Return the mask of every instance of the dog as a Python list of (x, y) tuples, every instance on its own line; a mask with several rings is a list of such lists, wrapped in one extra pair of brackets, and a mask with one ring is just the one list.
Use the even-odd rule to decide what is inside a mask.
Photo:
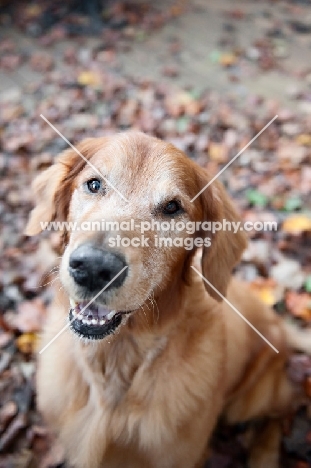
[[(115, 246), (116, 230), (63, 230), (64, 249), (60, 266), (60, 288), (49, 310), (42, 338), (43, 351), (39, 356), (37, 380), (37, 400), (40, 411), (63, 443), (70, 466), (81, 468), (197, 468), (203, 466), (208, 455), (208, 442), (220, 417), (231, 424), (269, 417), (272, 423), (292, 409), (297, 390), (287, 376), (286, 366), (291, 347), (298, 345), (302, 332), (291, 329), (243, 283), (231, 277), (233, 268), (239, 261), (247, 242), (244, 232), (220, 231), (211, 235), (209, 245), (196, 240), (206, 238), (201, 226), (204, 221), (213, 222), (219, 221), (238, 222), (239, 216), (220, 181), (212, 181), (206, 171), (171, 144), (136, 131), (130, 131), (107, 137), (85, 139), (76, 148), (64, 151), (53, 165), (37, 177), (34, 183), (35, 204), (26, 229), (26, 235), (37, 235), (42, 229), (42, 223), (54, 221), (81, 224), (106, 220), (117, 223), (135, 221), (133, 230), (122, 231), (119, 240), (127, 237), (130, 241), (140, 236), (139, 224), (149, 222), (195, 222), (198, 229), (192, 234), (193, 248), (187, 249), (180, 245), (156, 246), (156, 236), (185, 239), (189, 234), (161, 228), (148, 232), (150, 244), (137, 246)], [(279, 466), (271, 446), (271, 434), (269, 430), (257, 437), (257, 447), (250, 455), (250, 467)], [(248, 323), (232, 310), (230, 303), (244, 316)], [(69, 326), (50, 343), (67, 321)], [(251, 327), (249, 323), (273, 345), (274, 349)], [(310, 351), (310, 342), (304, 338), (305, 347)]]

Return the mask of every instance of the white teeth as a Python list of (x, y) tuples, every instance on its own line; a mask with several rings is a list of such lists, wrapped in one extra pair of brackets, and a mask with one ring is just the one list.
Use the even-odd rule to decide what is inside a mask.
[(110, 311), (107, 315), (101, 318), (97, 316), (95, 317), (90, 314), (88, 318), (83, 312), (79, 312), (78, 308), (77, 307), (77, 303), (71, 298), (70, 297), (71, 312), (74, 318), (80, 321), (85, 325), (91, 325), (96, 326), (101, 325), (101, 326), (106, 324), (106, 322), (110, 320), (116, 315), (117, 311), (115, 310)]
[(111, 311), (108, 315), (107, 313), (107, 319), (110, 320), (111, 320), (116, 313), (116, 311), (115, 310)]

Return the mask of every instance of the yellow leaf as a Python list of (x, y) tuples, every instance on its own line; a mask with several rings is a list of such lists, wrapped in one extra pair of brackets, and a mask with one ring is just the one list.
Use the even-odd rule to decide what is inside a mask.
[(83, 71), (85, 72), (81, 72), (77, 80), (80, 85), (89, 86), (98, 86), (101, 82), (100, 77), (97, 73), (90, 71)]
[(234, 65), (237, 61), (237, 59), (236, 55), (230, 53), (226, 53), (221, 56), (219, 61), (222, 66), (227, 67)]
[(281, 291), (277, 284), (273, 279), (269, 278), (266, 279), (262, 278), (257, 278), (251, 282), (250, 285), (251, 288), (254, 292), (261, 300), (261, 301), (270, 306), (274, 305), (280, 298)]
[(309, 134), (301, 134), (296, 137), (296, 142), (301, 145), (307, 146), (311, 146), (311, 135)]
[(24, 354), (30, 354), (35, 352), (38, 342), (38, 335), (35, 333), (24, 333), (16, 339), (16, 344), (20, 352)]
[(253, 290), (264, 303), (270, 306), (274, 305), (276, 302), (276, 298), (273, 290), (269, 288), (265, 287), (259, 289), (253, 288), (252, 287)]
[(223, 144), (222, 143), (210, 142), (208, 149), (208, 154), (211, 160), (213, 160), (219, 163), (223, 163), (227, 161), (228, 155), (228, 151), (227, 147)]
[(282, 227), (285, 232), (293, 234), (311, 230), (311, 218), (304, 215), (295, 215), (288, 218), (283, 222), (283, 226)]

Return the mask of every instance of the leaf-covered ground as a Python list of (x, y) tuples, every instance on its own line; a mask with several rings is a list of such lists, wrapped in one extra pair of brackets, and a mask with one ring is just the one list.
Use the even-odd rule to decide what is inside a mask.
[[(150, 4), (136, 5), (116, 2), (104, 12), (105, 29), (96, 30), (97, 40), (93, 43), (86, 35), (92, 25), (90, 18), (68, 7), (63, 15), (60, 3), (55, 3), (51, 24), (46, 26), (47, 18), (51, 18), (51, 2), (17, 3), (15, 9), (6, 6), (0, 12), (0, 20), (7, 33), (1, 33), (0, 50), (0, 73), (23, 85), (9, 87), (0, 93), (0, 247), (1, 251), (0, 266), (0, 468), (57, 467), (63, 462), (62, 449), (54, 440), (36, 410), (34, 382), (38, 336), (52, 295), (52, 284), (57, 275), (58, 233), (45, 233), (37, 238), (27, 238), (22, 234), (32, 205), (30, 184), (37, 173), (50, 165), (58, 153), (68, 146), (40, 117), (41, 113), (74, 144), (86, 137), (107, 135), (122, 130), (135, 128), (172, 142), (214, 175), (224, 166), (278, 113), (278, 119), (222, 174), (221, 179), (237, 205), (245, 221), (278, 221), (277, 232), (249, 232), (250, 242), (237, 273), (247, 280), (260, 297), (287, 320), (294, 321), (301, 327), (310, 327), (311, 317), (311, 144), (310, 66), (302, 67), (287, 95), (295, 105), (286, 105), (274, 99), (263, 98), (251, 91), (220, 93), (212, 87), (197, 87), (195, 80), (186, 87), (181, 87), (177, 79), (183, 65), (180, 56), (187, 48), (180, 37), (170, 37), (167, 46), (169, 59), (160, 64), (164, 80), (148, 78), (142, 72), (140, 78), (127, 76), (122, 66), (122, 54), (130, 53), (149, 37), (156, 43), (158, 35), (167, 24), (183, 20), (192, 8), (187, 2), (170, 3), (170, 8), (155, 9)], [(280, 84), (297, 73), (284, 65), (289, 34), (296, 34), (311, 42), (308, 19), (300, 2), (284, 2), (285, 14), (274, 17), (273, 12), (263, 17), (269, 22), (265, 36), (238, 49), (233, 31), (239, 30), (241, 22), (253, 21), (242, 8), (233, 8), (226, 2), (221, 15), (224, 27), (219, 34), (217, 47), (209, 56), (206, 65), (216, 67), (217, 73), (229, 83), (281, 69)], [(311, 408), (308, 400), (311, 396), (311, 360), (305, 355), (295, 354), (289, 369), (292, 378), (303, 385), (306, 393), (306, 403), (297, 413), (283, 422), (282, 467), (305, 468), (311, 465)], [(211, 468), (245, 467), (245, 442), (250, 427), (220, 427), (216, 433), (212, 458), (207, 466)], [(38, 48), (32, 49), (26, 41), (35, 35)]]

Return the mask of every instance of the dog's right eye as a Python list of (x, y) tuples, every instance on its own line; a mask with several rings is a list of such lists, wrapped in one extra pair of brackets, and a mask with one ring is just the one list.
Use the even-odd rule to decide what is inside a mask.
[(101, 189), (102, 185), (100, 180), (95, 178), (91, 179), (86, 183), (88, 190), (92, 193), (98, 193)]

